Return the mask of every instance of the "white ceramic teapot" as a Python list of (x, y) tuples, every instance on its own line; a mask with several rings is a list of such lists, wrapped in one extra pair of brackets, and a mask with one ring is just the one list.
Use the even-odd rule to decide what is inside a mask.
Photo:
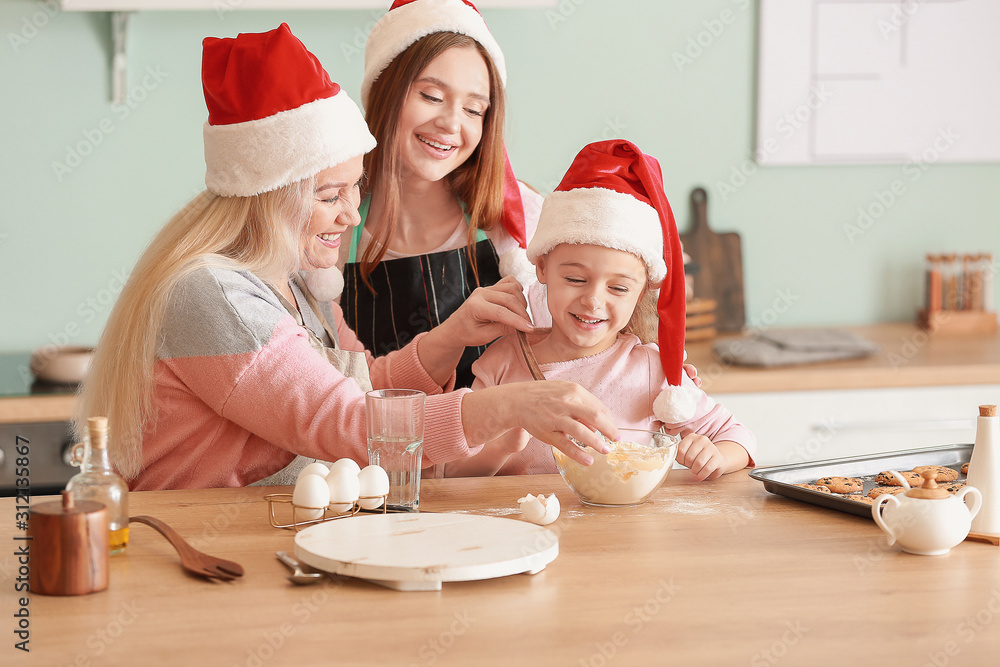
[[(890, 545), (898, 541), (903, 551), (920, 555), (942, 555), (963, 541), (970, 531), (972, 519), (976, 516), (982, 504), (982, 496), (978, 489), (967, 486), (953, 495), (936, 484), (934, 471), (923, 471), (924, 480), (921, 486), (912, 488), (900, 495), (880, 495), (872, 507), (872, 514), (876, 523), (888, 536)], [(966, 505), (963, 497), (972, 493), (974, 502), (971, 508)]]

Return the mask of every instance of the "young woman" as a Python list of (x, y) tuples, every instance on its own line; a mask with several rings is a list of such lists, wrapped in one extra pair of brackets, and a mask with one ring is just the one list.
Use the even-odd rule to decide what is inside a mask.
[(133, 489), (184, 488), (290, 483), (307, 462), (348, 457), (367, 463), (363, 392), (373, 386), (417, 388), (428, 393), (424, 453), (431, 465), (472, 455), (480, 444), (512, 428), (525, 428), (585, 463), (590, 459), (570, 439), (597, 441), (590, 428), (615, 429), (605, 409), (592, 395), (570, 383), (531, 383), (521, 388), (473, 395), (466, 390), (452, 392), (455, 367), (467, 345), (481, 345), (512, 329), (531, 330), (520, 286), (511, 278), (474, 292), (451, 316), (398, 351), (376, 360), (357, 339), (335, 304), (315, 299), (305, 278), (337, 263), (344, 232), (357, 225), (363, 157), (375, 144), (359, 110), (285, 24), (275, 30), (204, 41), (203, 85), (210, 116), (204, 130), (208, 188), (163, 228), (139, 260), (110, 317), (81, 396), (76, 429), (81, 432), (89, 415), (109, 417), (112, 461)]
[[(475, 7), (461, 0), (417, 0), (395, 3), (373, 29), (367, 41), (362, 96), (370, 128), (379, 144), (365, 159), (367, 181), (361, 208), (362, 224), (355, 229), (341, 258), (345, 283), (340, 301), (347, 321), (365, 345), (378, 355), (397, 349), (452, 315), (478, 286), (494, 284), (506, 275), (534, 283), (533, 268), (524, 258), (524, 248), (534, 230), (542, 197), (514, 179), (503, 143), (506, 74), (502, 52)], [(457, 368), (457, 386), (471, 385), (470, 367), (485, 347), (467, 349)]]

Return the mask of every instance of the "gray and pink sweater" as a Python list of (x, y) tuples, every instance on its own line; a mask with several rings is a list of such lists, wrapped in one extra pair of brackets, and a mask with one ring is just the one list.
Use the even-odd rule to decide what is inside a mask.
[[(250, 272), (218, 267), (203, 267), (182, 278), (172, 294), (165, 315), (154, 372), (156, 420), (143, 434), (143, 469), (130, 485), (135, 490), (245, 486), (280, 470), (298, 454), (329, 461), (347, 456), (367, 465), (364, 393), (355, 381), (344, 376), (311, 347), (306, 333), (259, 278)], [(447, 387), (438, 386), (421, 365), (415, 349), (419, 336), (407, 346), (378, 359), (365, 352), (374, 388), (411, 388), (427, 392), (424, 452), (426, 466), (472, 455), (461, 428), (461, 401), (467, 390), (450, 391), (454, 376)], [(364, 347), (345, 323), (338, 305), (326, 302), (320, 307), (338, 335), (340, 349), (364, 352)], [(305, 324), (329, 343), (320, 323), (307, 307), (302, 307)], [(293, 285), (299, 304), (306, 301)]]

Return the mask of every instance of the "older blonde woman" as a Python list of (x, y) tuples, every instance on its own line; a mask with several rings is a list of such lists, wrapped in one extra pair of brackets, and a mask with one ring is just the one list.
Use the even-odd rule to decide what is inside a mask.
[(133, 489), (182, 488), (289, 483), (306, 462), (347, 457), (366, 462), (364, 391), (371, 387), (412, 387), (427, 392), (426, 464), (441, 463), (473, 455), (481, 444), (512, 428), (523, 428), (585, 463), (590, 459), (568, 437), (605, 449), (593, 428), (612, 435), (616, 430), (603, 406), (590, 393), (571, 383), (536, 382), (473, 393), (453, 391), (456, 364), (467, 346), (483, 345), (512, 329), (531, 330), (520, 286), (512, 278), (475, 291), (454, 314), (401, 349), (377, 360), (364, 349), (334, 303), (314, 298), (306, 282), (311, 271), (336, 266), (343, 233), (357, 225), (363, 155), (376, 145), (356, 106), (284, 24), (275, 30), (204, 41), (203, 83), (209, 118), (204, 130), (208, 187), (162, 229), (138, 262), (111, 315), (81, 395), (79, 418), (100, 414), (110, 417), (112, 461)]

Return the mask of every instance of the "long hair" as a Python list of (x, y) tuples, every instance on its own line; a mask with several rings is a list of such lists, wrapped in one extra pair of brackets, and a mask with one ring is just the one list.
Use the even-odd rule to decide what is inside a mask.
[[(364, 165), (368, 180), (362, 196), (371, 195), (378, 203), (384, 218), (360, 260), (361, 276), (366, 285), (374, 291), (369, 280), (370, 274), (383, 259), (399, 219), (401, 166), (398, 157), (399, 138), (397, 128), (400, 113), (412, 85), (433, 59), (450, 48), (474, 46), (486, 62), (490, 83), (490, 105), (484, 116), (482, 137), (479, 144), (467, 160), (445, 178), (453, 193), (464, 203), (470, 219), (468, 246), (474, 245), (477, 230), (491, 230), (499, 221), (503, 206), (503, 182), (505, 170), (503, 137), (505, 109), (505, 96), (503, 84), (495, 64), (483, 46), (470, 37), (452, 32), (438, 32), (421, 38), (393, 60), (373, 83), (366, 105), (368, 126), (378, 142), (376, 148), (365, 156)], [(471, 253), (474, 275), (479, 279), (474, 257)]]
[(648, 282), (642, 294), (638, 300), (631, 318), (622, 331), (633, 334), (639, 338), (642, 343), (657, 342), (658, 321), (657, 304), (659, 290), (649, 287)]
[(154, 370), (161, 328), (171, 292), (181, 278), (200, 267), (215, 265), (251, 271), (266, 280), (281, 281), (297, 269), (310, 215), (314, 177), (265, 193), (248, 197), (221, 197), (208, 192), (200, 193), (162, 228), (141, 256), (119, 296), (100, 339), (78, 401), (74, 417), (74, 430), (81, 439), (86, 430), (86, 417), (102, 415), (109, 419), (109, 453), (113, 464), (128, 481), (134, 479), (142, 469), (142, 435), (155, 429)]

